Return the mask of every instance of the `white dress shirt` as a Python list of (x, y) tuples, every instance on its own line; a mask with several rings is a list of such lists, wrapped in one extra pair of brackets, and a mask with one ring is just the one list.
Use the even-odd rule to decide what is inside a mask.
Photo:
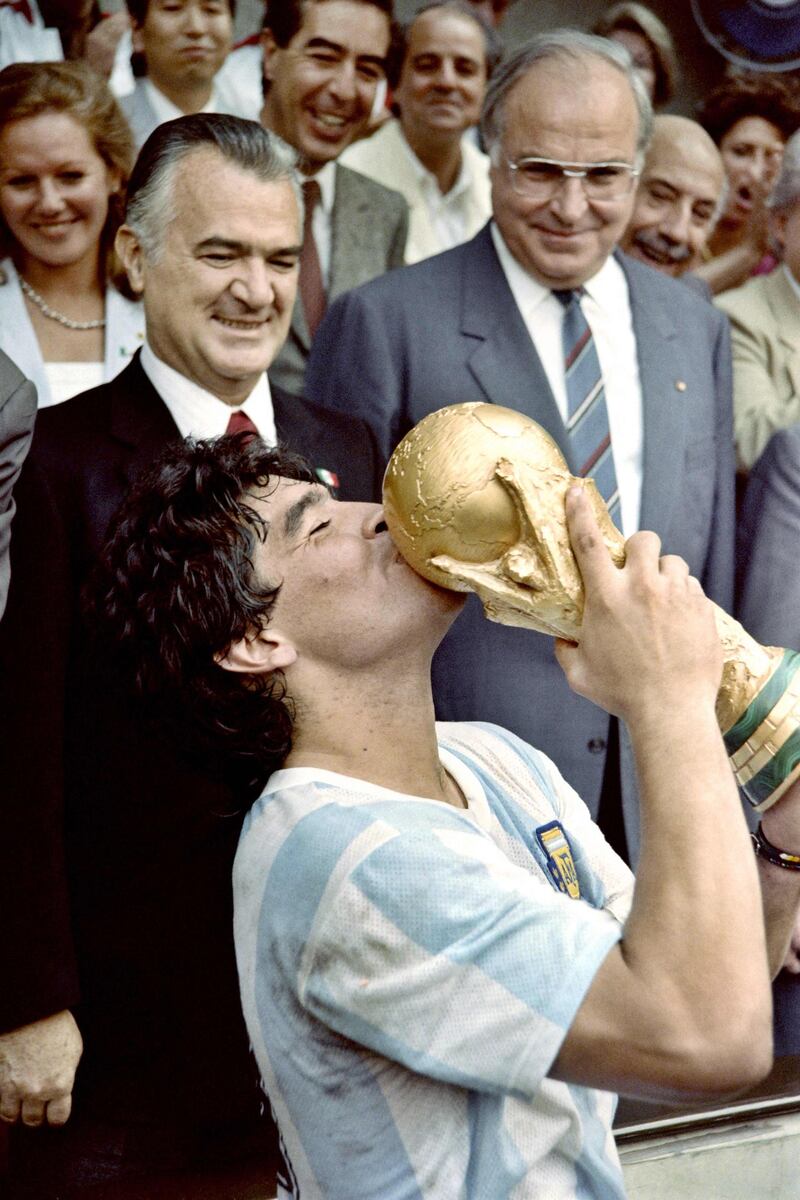
[[(158, 124), (185, 116), (185, 112), (177, 106), (147, 77), (142, 77), (141, 82), (156, 116)], [(222, 111), (220, 107), (220, 101), (215, 84), (213, 85), (209, 99), (200, 111), (204, 113), (214, 113)]]
[[(610, 256), (595, 276), (585, 283), (581, 307), (592, 332), (603, 377), (615, 470), (619, 489), (622, 530), (627, 538), (638, 530), (641, 502), (643, 437), (643, 407), (640, 375), (627, 282), (622, 267)], [(568, 409), (562, 341), (563, 306), (550, 290), (532, 277), (511, 254), (494, 221), (490, 230), (500, 263), (545, 372), (561, 416), (566, 425)]]
[(405, 155), (415, 176), (428, 213), (429, 219), (443, 250), (452, 248), (464, 242), (469, 237), (468, 216), (465, 207), (470, 198), (471, 177), (463, 158), (458, 176), (452, 187), (445, 193), (441, 192), (437, 178), (419, 159), (404, 136), (399, 140), (400, 152)]
[(246, 413), (256, 427), (261, 438), (270, 445), (276, 444), (277, 440), (274, 415), (268, 379), (265, 373), (260, 376), (253, 390), (241, 406), (236, 407), (229, 405), (165, 363), (156, 355), (146, 341), (141, 354), (141, 366), (169, 410), (183, 438), (207, 439), (223, 436), (233, 412), (240, 411)]

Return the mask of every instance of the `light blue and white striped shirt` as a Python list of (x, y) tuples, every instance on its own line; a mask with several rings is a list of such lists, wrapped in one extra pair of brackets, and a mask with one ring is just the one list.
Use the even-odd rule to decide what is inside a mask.
[[(441, 759), (468, 799), (467, 811), (322, 770), (299, 768), (277, 771), (245, 820), (234, 871), (235, 936), (244, 1011), (252, 1043), (284, 1144), (289, 1169), (278, 1194), (310, 1200), (590, 1200), (615, 1200), (625, 1194), (611, 1130), (615, 1099), (610, 1094), (549, 1079), (548, 1073), (597, 969), (619, 938), (629, 906), (633, 879), (592, 822), (588, 811), (546, 757), (497, 727), (475, 724), (439, 725)], [(536, 833), (556, 820), (570, 843), (581, 899), (559, 891)]]

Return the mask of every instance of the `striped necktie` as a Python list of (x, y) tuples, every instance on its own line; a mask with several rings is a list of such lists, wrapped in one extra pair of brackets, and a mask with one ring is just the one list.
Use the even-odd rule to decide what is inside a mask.
[(599, 361), (591, 330), (581, 308), (580, 299), (586, 293), (581, 288), (573, 290), (554, 290), (553, 294), (564, 307), (562, 334), (568, 413), (566, 425), (579, 476), (593, 478), (607, 505), (615, 525), (620, 528), (620, 511), (619, 492), (612, 450), (605, 393)]

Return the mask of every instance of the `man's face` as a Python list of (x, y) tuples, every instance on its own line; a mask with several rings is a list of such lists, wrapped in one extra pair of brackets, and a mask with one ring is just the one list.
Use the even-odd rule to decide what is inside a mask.
[(679, 137), (656, 137), (647, 158), (636, 194), (633, 214), (621, 242), (621, 247), (633, 256), (665, 273), (676, 277), (697, 266), (701, 260), (701, 253), (711, 232), (724, 182), (724, 172), (719, 155), (699, 134), (696, 140), (688, 128), (683, 128)]
[(272, 361), (286, 338), (296, 291), (301, 237), (298, 205), (290, 182), (264, 182), (226, 160), (213, 149), (203, 149), (190, 153), (176, 168), (173, 183), (174, 218), (162, 233), (160, 251), (153, 260), (146, 258), (132, 230), (123, 225), (117, 243), (134, 289), (143, 292), (148, 342), (165, 363), (228, 403), (240, 404)]
[(494, 218), (511, 252), (523, 267), (544, 286), (563, 289), (578, 287), (595, 275), (612, 251), (627, 224), (633, 205), (633, 187), (615, 200), (588, 201), (580, 178), (566, 178), (547, 201), (535, 200), (517, 193), (507, 161), (531, 156), (576, 164), (618, 162), (634, 165), (638, 122), (635, 99), (624, 75), (610, 64), (588, 57), (576, 66), (548, 61), (535, 66), (515, 84), (506, 98), (502, 139), (491, 167)]
[(437, 588), (420, 577), (407, 566), (389, 537), (379, 505), (335, 501), (323, 486), (272, 478), (261, 498), (247, 498), (270, 525), (267, 537), (258, 547), (254, 560), (260, 579), (281, 587), (270, 617), (270, 629), (278, 631), (293, 646), (301, 660), (335, 668), (362, 668), (394, 658), (412, 659), (418, 650), (424, 663), (462, 605), (463, 596)]
[(423, 13), (412, 24), (400, 81), (394, 95), (401, 108), (403, 129), (422, 138), (457, 137), (478, 120), (486, 84), (485, 41), (479, 26), (468, 17), (445, 9), (435, 9)]
[(144, 22), (133, 34), (134, 48), (145, 54), (148, 75), (156, 85), (166, 92), (188, 86), (210, 85), (232, 46), (233, 24), (228, 0), (149, 0)]
[(347, 145), (363, 132), (370, 115), (378, 82), (383, 79), (390, 38), (389, 16), (372, 5), (358, 0), (316, 0), (305, 5), (303, 24), (285, 49), (277, 46), (268, 30), (265, 34), (264, 71), (269, 84), (263, 112), (264, 124), (297, 150), (305, 170), (311, 173), (340, 155)]

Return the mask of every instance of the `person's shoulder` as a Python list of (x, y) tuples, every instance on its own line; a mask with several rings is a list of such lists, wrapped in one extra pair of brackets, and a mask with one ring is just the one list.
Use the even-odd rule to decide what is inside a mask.
[(292, 423), (293, 417), (296, 422), (302, 421), (326, 431), (339, 433), (348, 438), (352, 445), (358, 440), (370, 441), (371, 437), (368, 424), (361, 418), (353, 414), (331, 409), (305, 397), (291, 394), (271, 383), (271, 391), (274, 405), (283, 423)]
[(765, 316), (770, 313), (770, 298), (783, 281), (775, 271), (769, 274), (753, 277), (738, 287), (730, 289), (715, 296), (714, 305), (732, 318), (755, 317), (759, 314)]
[[(458, 293), (455, 289), (476, 255), (476, 244), (483, 231), (469, 241), (415, 263), (392, 270), (339, 296), (333, 304), (368, 308), (400, 304), (409, 313), (421, 312), (429, 307), (431, 295), (435, 297), (437, 303), (451, 303)], [(425, 320), (430, 315), (425, 311)]]
[(12, 360), (0, 349), (0, 404), (4, 403), (18, 388), (26, 382), (27, 378)]
[(762, 475), (766, 472), (778, 472), (784, 480), (796, 489), (800, 489), (800, 423), (796, 423), (773, 434), (762, 454), (754, 466), (753, 473)]
[(717, 328), (724, 323), (724, 317), (701, 293), (687, 286), (682, 280), (673, 278), (654, 268), (618, 250), (615, 255), (626, 276), (632, 305), (644, 300), (660, 309), (679, 328), (700, 328), (704, 330)]
[(407, 211), (407, 202), (400, 192), (383, 184), (354, 168), (337, 163), (337, 191), (334, 203), (339, 203), (341, 194), (351, 203), (368, 204), (371, 209), (402, 215)]

